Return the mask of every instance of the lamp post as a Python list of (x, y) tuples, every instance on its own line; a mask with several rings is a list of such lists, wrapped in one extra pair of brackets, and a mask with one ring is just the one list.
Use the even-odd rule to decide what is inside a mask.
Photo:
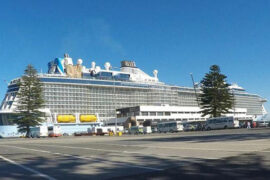
[[(113, 107), (116, 108), (116, 106), (114, 105), (116, 105), (116, 100), (114, 99), (118, 96), (116, 96), (115, 85), (115, 80), (114, 76), (112, 76), (113, 80), (113, 97), (114, 95), (113, 100), (113, 104), (115, 107)], [(118, 132), (117, 127), (117, 116), (116, 109), (114, 110), (115, 120), (115, 133), (117, 133)], [(112, 67), (111, 65), (110, 69), (117, 69), (120, 67)]]
[(234, 114), (233, 115), (235, 119), (235, 98), (234, 89), (232, 87), (233, 100), (233, 106), (234, 110), (233, 108)]
[[(115, 134), (117, 134), (117, 118), (116, 109), (114, 110), (115, 116)], [(114, 86), (113, 91), (114, 98), (113, 101), (114, 99), (113, 104), (115, 106), (116, 102), (115, 100), (116, 96), (115, 89), (115, 78), (113, 77), (114, 82)], [(114, 108), (115, 108), (115, 107), (114, 107)]]

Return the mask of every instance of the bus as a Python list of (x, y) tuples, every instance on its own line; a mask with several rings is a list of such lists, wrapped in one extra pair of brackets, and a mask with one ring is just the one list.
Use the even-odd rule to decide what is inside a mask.
[(176, 121), (172, 121), (170, 122), (161, 122), (157, 124), (157, 128), (158, 132), (162, 133), (161, 132), (167, 133), (165, 132), (176, 132), (183, 131), (183, 126), (182, 122)]
[(235, 120), (234, 121), (234, 117), (217, 117), (215, 118), (210, 118), (206, 121), (205, 128), (206, 130), (219, 129), (236, 128), (240, 127), (239, 126), (239, 121)]

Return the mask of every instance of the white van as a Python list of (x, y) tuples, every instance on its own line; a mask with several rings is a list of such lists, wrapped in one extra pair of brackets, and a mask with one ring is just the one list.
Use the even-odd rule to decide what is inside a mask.
[(147, 127), (143, 127), (143, 132), (144, 134), (148, 134), (152, 133), (152, 131), (151, 126), (145, 126)]
[[(234, 122), (234, 118), (232, 117), (218, 117), (214, 118), (211, 118), (206, 121), (205, 129), (208, 130), (217, 129), (221, 129), (234, 128), (235, 126)], [(238, 126), (239, 128), (239, 124), (238, 122)]]
[(34, 127), (30, 128), (30, 137), (34, 138), (47, 137), (48, 137), (48, 127), (46, 126), (40, 126), (38, 127)]

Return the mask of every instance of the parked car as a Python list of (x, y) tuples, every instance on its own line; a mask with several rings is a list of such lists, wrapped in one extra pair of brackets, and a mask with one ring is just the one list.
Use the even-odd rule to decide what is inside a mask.
[(183, 130), (186, 131), (194, 131), (195, 130), (195, 126), (194, 125), (189, 123), (185, 123), (183, 126)]
[(257, 127), (265, 127), (269, 126), (269, 124), (270, 122), (266, 121), (257, 121)]
[(204, 129), (204, 126), (199, 122), (187, 122), (185, 123), (184, 124), (184, 131), (200, 131)]
[(143, 132), (143, 126), (132, 126), (129, 130), (129, 134), (143, 134), (144, 130)]

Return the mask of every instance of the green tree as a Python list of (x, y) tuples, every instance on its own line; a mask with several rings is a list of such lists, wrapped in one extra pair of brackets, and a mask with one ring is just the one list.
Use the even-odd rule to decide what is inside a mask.
[(232, 109), (234, 99), (232, 93), (230, 93), (229, 85), (226, 81), (227, 77), (223, 74), (220, 73), (220, 67), (216, 65), (212, 65), (210, 68), (210, 72), (206, 74), (202, 81), (201, 80), (202, 90), (201, 88), (202, 92), (199, 97), (200, 101), (200, 105), (203, 110), (201, 111), (203, 115), (204, 116), (209, 115), (212, 117), (218, 117), (225, 113), (229, 112), (230, 109)]
[(18, 84), (19, 88), (19, 90), (17, 94), (17, 98), (18, 98), (16, 111), (18, 116), (17, 115), (16, 123), (18, 126), (20, 132), (26, 132), (26, 137), (29, 137), (30, 129), (30, 127), (34, 127), (41, 124), (40, 123), (44, 120), (44, 113), (39, 110), (43, 107), (44, 102), (42, 92), (42, 85), (39, 80), (37, 76), (37, 72), (32, 65), (28, 65), (25, 71)]

